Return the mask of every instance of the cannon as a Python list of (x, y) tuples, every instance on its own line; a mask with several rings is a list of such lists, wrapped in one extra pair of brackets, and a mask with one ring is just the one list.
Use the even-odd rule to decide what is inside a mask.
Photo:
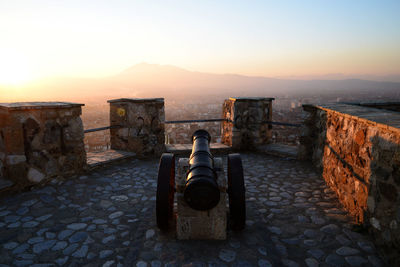
[(186, 180), (186, 185), (184, 191), (184, 199), (190, 207), (196, 210), (208, 210), (214, 208), (218, 203), (220, 199), (220, 194), (217, 182), (216, 173), (214, 169), (214, 160), (211, 154), (209, 145), (211, 138), (208, 132), (204, 130), (199, 130), (194, 133), (192, 138), (193, 144), (192, 152), (189, 159), (189, 169)]
[(227, 182), (225, 177), (221, 158), (214, 158), (210, 151), (210, 134), (204, 130), (197, 130), (192, 137), (192, 151), (189, 158), (179, 158), (178, 163), (178, 177), (175, 181), (175, 155), (171, 153), (162, 154), (159, 165), (158, 174), (156, 200), (156, 212), (157, 226), (162, 230), (168, 230), (175, 220), (174, 205), (175, 192), (177, 195), (177, 204), (176, 221), (178, 238), (183, 239), (198, 238), (209, 239), (224, 239), (226, 235), (227, 216), (226, 205), (226, 194), (229, 199), (229, 225), (234, 230), (242, 230), (245, 225), (246, 214), (245, 201), (245, 191), (242, 162), (239, 154), (229, 154), (227, 158)]

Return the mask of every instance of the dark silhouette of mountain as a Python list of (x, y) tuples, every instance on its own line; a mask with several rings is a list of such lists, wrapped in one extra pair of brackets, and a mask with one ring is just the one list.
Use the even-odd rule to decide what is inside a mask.
[(359, 79), (327, 80), (298, 80), (248, 76), (232, 74), (213, 74), (189, 71), (172, 66), (141, 63), (125, 70), (112, 78), (116, 81), (135, 86), (140, 94), (150, 93), (157, 93), (158, 90), (163, 90), (167, 95), (177, 91), (184, 94), (193, 95), (222, 93), (230, 95), (270, 95), (294, 93), (322, 93), (345, 92), (350, 93), (354, 90), (370, 91), (381, 90), (400, 90), (400, 83), (364, 80)]
[(365, 80), (373, 81), (396, 82), (400, 82), (400, 74), (385, 75), (381, 75), (359, 74), (352, 74), (334, 73), (330, 73), (332, 74), (316, 75), (312, 75), (290, 76), (282, 76), (274, 77), (279, 79), (300, 80), (339, 80), (354, 79)]
[[(175, 98), (213, 96), (276, 96), (284, 94), (309, 95), (322, 94), (351, 94), (355, 92), (361, 92), (367, 94), (374, 94), (389, 91), (400, 91), (400, 83), (396, 82), (374, 81), (357, 79), (311, 80), (281, 79), (275, 78), (247, 76), (234, 74), (214, 74), (190, 71), (175, 66), (140, 63), (129, 68), (114, 76), (97, 79), (71, 78), (53, 78), (42, 81), (27, 88), (29, 95), (25, 93), (19, 97), (29, 98), (29, 100), (61, 100), (90, 101), (104, 101), (108, 99), (124, 97), (158, 97)], [(3, 89), (0, 95), (7, 96), (7, 92)]]

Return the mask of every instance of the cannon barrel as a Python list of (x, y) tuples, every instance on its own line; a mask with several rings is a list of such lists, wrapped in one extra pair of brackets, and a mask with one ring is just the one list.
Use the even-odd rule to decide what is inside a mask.
[(189, 160), (189, 170), (186, 179), (186, 184), (184, 192), (184, 198), (187, 204), (192, 208), (198, 210), (207, 210), (211, 209), (217, 205), (220, 199), (220, 193), (216, 178), (217, 177), (214, 168), (213, 156), (212, 156), (209, 145), (211, 138), (208, 132), (204, 130), (198, 130), (193, 134), (192, 139), (193, 145), (191, 154)]

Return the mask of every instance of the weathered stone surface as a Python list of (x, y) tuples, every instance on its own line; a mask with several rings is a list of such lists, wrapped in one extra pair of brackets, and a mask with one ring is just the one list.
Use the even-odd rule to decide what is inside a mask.
[(307, 251), (308, 254), (317, 259), (321, 259), (325, 254), (321, 249), (311, 249)]
[[(6, 179), (1, 178), (1, 173), (0, 174), (0, 190), (3, 189), (8, 188), (14, 185), (14, 182), (11, 181)], [(1, 168), (1, 165), (0, 167)], [(1, 172), (1, 170), (0, 171)]]
[(109, 243), (111, 241), (115, 240), (115, 235), (111, 235), (109, 236), (108, 236), (102, 239), (102, 243), (105, 244)]
[(33, 252), (36, 254), (42, 253), (44, 251), (48, 250), (52, 247), (53, 247), (56, 242), (56, 240), (49, 240), (42, 242), (38, 243), (33, 246)]
[(83, 136), (83, 129), (80, 117), (81, 109), (81, 104), (66, 103), (58, 102), (41, 102), (33, 103), (22, 102), (20, 103), (2, 103), (2, 112), (6, 112), (0, 126), (1, 131), (0, 150), (1, 156), (0, 161), (0, 178), (4, 177), (13, 182), (15, 186), (11, 189), (20, 189), (33, 184), (42, 182), (53, 177), (66, 175), (81, 172), (86, 164), (86, 153), (84, 149)]
[(3, 248), (10, 250), (16, 248), (18, 245), (18, 243), (14, 242), (10, 242), (5, 244), (4, 243)]
[(343, 257), (333, 254), (331, 254), (326, 257), (325, 262), (331, 266), (339, 267), (344, 266), (346, 265), (345, 260), (344, 261)]
[(111, 250), (102, 250), (99, 255), (101, 259), (103, 259), (113, 254), (113, 251)]
[(272, 265), (269, 261), (264, 259), (260, 259), (258, 262), (258, 266), (261, 267), (272, 267)]
[[(315, 105), (305, 105), (304, 109), (310, 114), (304, 124), (307, 130), (303, 131), (304, 135), (301, 139), (302, 159), (311, 159), (316, 167), (320, 170), (326, 182), (338, 196), (340, 201), (349, 212), (356, 217), (357, 222), (365, 224), (373, 234), (387, 255), (393, 254), (386, 248), (390, 246), (394, 250), (400, 250), (400, 231), (395, 226), (399, 220), (396, 209), (399, 204), (400, 186), (400, 129), (390, 122), (400, 120), (400, 114), (389, 111), (345, 104)], [(398, 257), (392, 256), (389, 262), (393, 265), (400, 265)]]
[(52, 248), (53, 251), (56, 251), (61, 250), (67, 247), (68, 243), (64, 241), (60, 241), (56, 243)]
[(26, 161), (26, 156), (24, 155), (8, 155), (6, 158), (6, 164), (9, 165), (17, 165), (21, 163), (25, 163)]
[(88, 234), (85, 232), (80, 231), (82, 232), (77, 232), (72, 235), (69, 239), (70, 244), (71, 243), (74, 243), (81, 242), (87, 239), (88, 238)]
[(257, 146), (268, 143), (268, 142), (271, 137), (271, 128), (262, 121), (271, 121), (272, 117), (272, 104), (273, 98), (228, 98), (223, 105), (223, 118), (230, 121), (223, 121), (221, 139), (222, 143), (232, 147), (234, 149), (238, 149), (247, 150), (251, 149), (255, 150)]
[(68, 229), (75, 230), (80, 230), (86, 228), (87, 224), (85, 223), (71, 223), (73, 224), (69, 224), (67, 227)]
[(73, 233), (73, 230), (71, 230), (67, 229), (69, 230), (65, 230), (61, 231), (58, 235), (58, 239), (60, 240), (63, 240), (69, 236)]
[(69, 255), (75, 251), (79, 246), (79, 245), (75, 243), (76, 244), (72, 244), (68, 246), (68, 247), (63, 250), (63, 254), (65, 255)]
[(123, 99), (109, 100), (110, 106), (110, 120), (111, 126), (118, 126), (121, 128), (112, 129), (110, 130), (111, 138), (111, 148), (113, 149), (129, 151), (135, 152), (138, 156), (145, 155), (159, 155), (163, 152), (165, 140), (164, 121), (165, 121), (164, 102), (164, 98), (154, 98), (150, 99)]
[(340, 230), (338, 226), (334, 224), (331, 224), (327, 225), (321, 228), (320, 230), (325, 233), (330, 234), (337, 234)]
[(336, 250), (336, 252), (338, 255), (345, 256), (354, 255), (359, 253), (360, 251), (356, 249), (349, 247), (340, 247), (340, 248)]
[(231, 262), (235, 259), (236, 255), (236, 252), (231, 250), (226, 249), (222, 249), (219, 254), (219, 258), (224, 261), (227, 262)]
[(155, 235), (155, 231), (152, 229), (148, 230), (146, 232), (146, 239), (150, 239)]
[(76, 117), (74, 118), (69, 120), (68, 125), (66, 128), (65, 126), (63, 130), (64, 134), (64, 137), (66, 141), (73, 141), (71, 142), (83, 140), (84, 136), (83, 127), (82, 121), (80, 117)]
[(115, 212), (109, 215), (110, 220), (111, 219), (115, 219), (123, 215), (125, 213), (121, 211), (116, 211), (118, 212)]
[[(226, 239), (227, 216), (226, 201), (227, 193), (225, 193), (227, 188), (226, 180), (222, 166), (219, 168), (217, 167), (223, 164), (220, 158), (215, 158), (215, 165), (217, 170), (217, 182), (220, 188), (220, 200), (217, 206), (207, 211), (200, 211), (192, 209), (186, 202), (183, 197), (183, 192), (180, 188), (184, 188), (184, 184), (186, 179), (186, 171), (188, 168), (188, 158), (179, 159), (177, 171), (178, 176), (176, 180), (177, 188), (177, 192), (176, 196), (177, 200), (177, 222), (176, 224), (177, 238), (182, 240), (189, 239), (214, 239), (221, 240)], [(146, 234), (146, 238), (152, 234), (150, 229)]]
[(362, 257), (360, 256), (348, 256), (346, 257), (345, 258), (345, 259), (347, 262), (348, 263), (352, 266), (363, 266), (368, 263), (368, 261)]
[(28, 177), (27, 175), (28, 180), (34, 183), (38, 183), (42, 181), (45, 177), (45, 174), (44, 174), (36, 169), (34, 168), (30, 168), (28, 172)]
[(87, 245), (83, 245), (82, 247), (75, 251), (72, 255), (73, 257), (78, 258), (82, 258), (86, 257), (86, 255), (88, 251), (89, 247)]
[[(64, 266), (134, 266), (138, 263), (157, 266), (276, 266), (316, 266), (316, 261), (322, 266), (335, 266), (327, 262), (342, 266), (356, 265), (361, 261), (358, 257), (369, 260), (363, 266), (385, 266), (379, 258), (378, 253), (369, 247), (370, 243), (375, 241), (363, 232), (359, 233), (349, 230), (354, 224), (354, 220), (342, 207), (333, 191), (329, 189), (308, 163), (272, 157), (259, 154), (243, 153), (242, 157), (245, 173), (247, 218), (245, 231), (239, 232), (224, 228), (227, 234), (227, 241), (203, 240), (177, 241), (175, 230), (164, 232), (157, 230), (155, 215), (155, 197), (157, 174), (158, 158), (142, 160), (132, 160), (103, 168), (87, 173), (88, 178), (82, 180), (78, 178), (40, 188), (36, 188), (12, 197), (3, 197), (0, 203), (0, 263), (10, 266), (17, 266), (23, 261), (30, 261), (29, 265), (38, 266), (49, 263)], [(308, 207), (294, 207), (296, 192), (304, 192), (320, 198), (322, 202), (332, 203), (328, 209), (309, 198), (303, 198)], [(339, 256), (335, 251), (343, 246), (358, 249), (357, 255)], [(339, 231), (335, 234), (329, 234), (321, 231), (322, 226), (335, 224)], [(325, 225), (320, 225), (312, 221), (311, 216), (319, 216), (327, 221)], [(112, 201), (111, 196), (122, 195), (130, 196), (128, 201)], [(272, 197), (282, 196), (281, 201), (273, 201), (277, 206), (269, 206), (265, 203)], [(26, 222), (41, 222), (31, 228), (22, 227)], [(44, 201), (43, 195), (53, 197), (52, 202)], [(343, 215), (341, 221), (327, 215)], [(276, 227), (271, 229), (280, 230), (280, 234), (272, 233), (268, 227)], [(108, 217), (115, 212), (122, 215), (112, 219)], [(104, 206), (100, 205), (101, 200), (106, 200), (110, 203)], [(227, 162), (224, 157), (221, 162)]]
[(319, 262), (316, 259), (312, 258), (307, 258), (306, 257), (305, 262), (308, 267), (317, 267), (319, 266)]

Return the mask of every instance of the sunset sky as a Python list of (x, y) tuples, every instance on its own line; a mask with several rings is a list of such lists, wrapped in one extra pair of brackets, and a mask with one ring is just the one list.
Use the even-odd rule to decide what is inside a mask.
[(142, 62), (173, 65), (195, 71), (218, 73), (233, 73), (249, 75), (274, 76), (339, 73), (352, 74), (400, 74), (400, 1), (337, 0), (333, 1), (233, 1), (175, 1), (171, 0), (157, 1), (108, 1), (82, 1), (0, 0), (0, 84), (16, 84), (52, 76), (102, 77), (115, 74), (130, 66)]

